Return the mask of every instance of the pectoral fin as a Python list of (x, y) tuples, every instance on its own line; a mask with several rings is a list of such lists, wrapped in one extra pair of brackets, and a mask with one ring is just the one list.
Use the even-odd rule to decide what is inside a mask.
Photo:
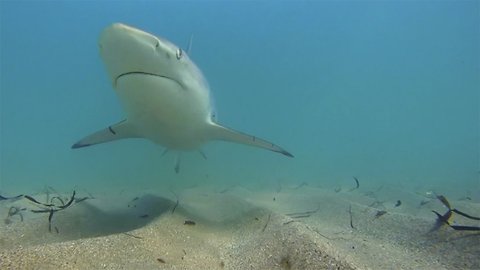
[(125, 138), (132, 138), (136, 137), (134, 130), (127, 120), (123, 120), (123, 121), (96, 132), (82, 139), (70, 147), (74, 149), (107, 142)]
[(277, 145), (270, 142), (251, 135), (240, 132), (214, 123), (212, 123), (211, 128), (211, 134), (212, 139), (228, 141), (243, 144), (257, 147), (262, 148), (283, 154), (290, 157), (294, 157), (292, 154)]

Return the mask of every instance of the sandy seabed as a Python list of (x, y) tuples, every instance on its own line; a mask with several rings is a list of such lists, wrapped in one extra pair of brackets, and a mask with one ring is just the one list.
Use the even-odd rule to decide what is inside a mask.
[[(438, 200), (399, 190), (362, 191), (358, 190), (341, 191), (301, 185), (294, 187), (283, 187), (273, 191), (255, 191), (239, 186), (219, 190), (204, 188), (192, 188), (174, 193), (155, 194), (143, 192), (136, 194), (122, 193), (115, 195), (105, 193), (93, 194), (93, 198), (78, 202), (52, 216), (52, 229), (48, 230), (48, 213), (31, 213), (39, 207), (25, 199), (0, 201), (0, 217), (7, 217), (0, 227), (0, 269), (480, 269), (480, 233), (456, 231), (444, 225), (433, 231), (436, 219), (433, 210), (443, 213), (447, 210)], [(473, 215), (480, 213), (480, 204), (469, 200), (451, 201), (456, 208)], [(480, 226), (480, 222), (454, 216), (455, 220), (463, 225)], [(22, 217), (17, 214), (8, 218), (8, 211), (13, 206), (22, 209)], [(36, 199), (45, 198), (45, 194), (35, 194)], [(184, 224), (186, 220), (193, 221), (195, 225)], [(77, 194), (77, 199), (86, 194)]]

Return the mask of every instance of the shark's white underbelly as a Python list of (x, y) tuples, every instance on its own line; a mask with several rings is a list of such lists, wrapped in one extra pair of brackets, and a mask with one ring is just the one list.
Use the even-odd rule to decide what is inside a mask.
[(207, 121), (210, 116), (210, 106), (208, 97), (205, 98), (201, 92), (196, 93), (191, 89), (184, 89), (175, 81), (165, 78), (152, 75), (138, 74), (130, 74), (132, 75), (121, 76), (116, 82), (116, 91), (121, 101), (127, 116), (127, 120), (133, 125), (135, 132), (139, 137), (143, 137), (171, 149), (186, 150), (192, 150), (197, 148), (208, 140), (206, 136)]

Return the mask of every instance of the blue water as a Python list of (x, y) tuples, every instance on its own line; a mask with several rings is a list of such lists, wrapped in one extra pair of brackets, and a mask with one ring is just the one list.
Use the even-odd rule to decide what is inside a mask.
[[(168, 186), (219, 185), (241, 184), (262, 187), (277, 182), (308, 183), (327, 187), (350, 181), (355, 175), (366, 185), (398, 185), (422, 191), (431, 190), (469, 195), (480, 201), (480, 103), (480, 5), (478, 1), (432, 1), (276, 2), (194, 1), (190, 2), (68, 1), (0, 1), (0, 191), (10, 193), (39, 190), (46, 185), (67, 189), (80, 188), (120, 188), (161, 189)], [(173, 155), (162, 156), (163, 147), (144, 140), (127, 140), (75, 150), (69, 147), (85, 135), (123, 119), (124, 115), (99, 57), (97, 40), (102, 29), (114, 22), (122, 22), (163, 37), (185, 48), (191, 35), (195, 36), (191, 57), (203, 71), (211, 86), (220, 122), (228, 126), (275, 142), (296, 155), (293, 159), (260, 149), (220, 142), (203, 146), (209, 160), (194, 152), (183, 156), (181, 172), (175, 175)]]

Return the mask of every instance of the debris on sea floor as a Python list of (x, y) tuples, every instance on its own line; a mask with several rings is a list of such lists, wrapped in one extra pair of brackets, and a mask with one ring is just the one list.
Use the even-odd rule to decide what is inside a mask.
[(437, 195), (437, 199), (448, 209), (446, 213), (442, 215), (436, 211), (432, 210), (432, 212), (436, 214), (437, 218), (436, 222), (434, 226), (430, 231), (435, 231), (444, 225), (448, 225), (450, 227), (455, 230), (462, 231), (480, 231), (480, 226), (452, 225), (451, 220), (453, 215), (451, 214), (455, 213), (468, 219), (473, 220), (480, 221), (480, 217), (476, 217), (468, 214), (456, 209), (452, 209), (450, 204), (446, 197), (442, 195)]
[[(44, 213), (48, 213), (48, 231), (52, 233), (52, 225), (53, 217), (56, 212), (64, 210), (70, 206), (75, 203), (79, 203), (91, 198), (93, 197), (87, 197), (75, 198), (76, 193), (75, 189), (71, 196), (66, 198), (60, 195), (51, 187), (47, 187), (45, 191), (46, 197), (45, 202), (41, 202), (41, 200), (37, 199), (32, 196), (28, 195), (19, 195), (11, 197), (7, 197), (0, 195), (0, 200), (4, 200), (15, 201), (23, 199), (26, 199), (36, 207), (36, 209), (28, 209), (25, 207), (12, 206), (9, 208), (5, 223), (8, 224), (12, 223), (12, 217), (18, 216), (22, 223), (24, 219), (22, 212), (27, 211), (34, 213), (40, 214)], [(55, 226), (53, 228), (57, 234), (60, 230)], [(57, 193), (54, 197), (50, 195)]]

